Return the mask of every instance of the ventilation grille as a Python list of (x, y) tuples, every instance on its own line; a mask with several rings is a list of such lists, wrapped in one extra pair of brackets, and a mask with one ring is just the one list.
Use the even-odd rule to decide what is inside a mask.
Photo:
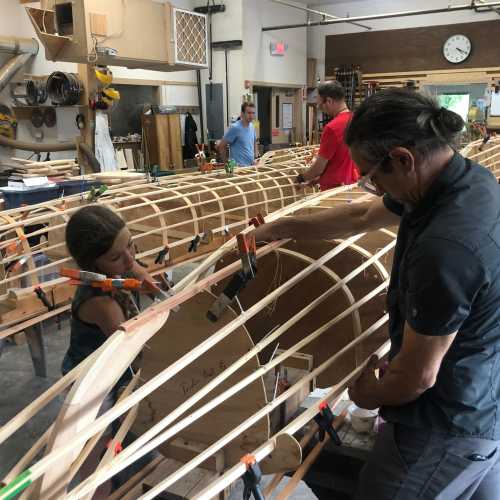
[(174, 8), (174, 29), (175, 63), (194, 65), (204, 67), (208, 67), (207, 52), (207, 24), (205, 15)]

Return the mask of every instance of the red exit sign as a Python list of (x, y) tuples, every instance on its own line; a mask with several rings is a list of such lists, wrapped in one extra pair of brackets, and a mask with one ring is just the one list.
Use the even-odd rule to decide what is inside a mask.
[(286, 43), (282, 41), (277, 41), (279, 42), (272, 42), (270, 43), (270, 47), (271, 55), (276, 56), (284, 56), (287, 49), (287, 45)]

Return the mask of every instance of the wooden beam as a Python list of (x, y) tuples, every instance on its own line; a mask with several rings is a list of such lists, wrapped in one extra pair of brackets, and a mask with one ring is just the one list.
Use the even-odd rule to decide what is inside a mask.
[[(208, 500), (243, 475), (246, 471), (246, 466), (240, 463), (228, 470), (223, 476), (193, 498), (193, 500)], [(370, 355), (365, 362), (350, 373), (340, 382), (333, 387), (326, 395), (324, 400), (328, 402), (338, 399), (346, 389), (360, 374), (365, 368), (371, 357)], [(281, 432), (293, 434), (314, 417), (318, 410), (316, 407), (311, 407), (304, 412), (284, 428)], [(275, 443), (273, 438), (252, 452), (258, 462), (274, 451)], [(163, 483), (160, 483), (154, 491), (140, 497), (140, 500), (146, 500), (154, 498), (151, 493), (157, 494), (162, 491), (163, 486), (171, 479), (167, 478)], [(389, 348), (389, 340), (383, 346), (373, 353), (382, 358), (387, 355)], [(215, 443), (212, 448), (216, 449), (219, 443)], [(294, 387), (293, 386), (280, 396), (280, 397)]]
[(123, 85), (149, 86), (183, 86), (196, 87), (198, 83), (187, 81), (165, 80), (142, 79), (134, 78), (117, 77), (112, 79), (114, 84)]

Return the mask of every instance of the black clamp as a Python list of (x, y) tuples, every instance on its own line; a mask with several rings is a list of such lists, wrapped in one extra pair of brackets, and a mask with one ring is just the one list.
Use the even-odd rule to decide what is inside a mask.
[(169, 258), (169, 251), (170, 249), (167, 244), (158, 254), (156, 258), (154, 263), (157, 264), (164, 264), (167, 259), (168, 262)]
[(243, 274), (247, 280), (254, 278), (257, 272), (256, 243), (254, 234), (245, 235), (241, 233), (237, 235), (237, 241), (239, 253), (242, 263), (242, 268)]
[(332, 441), (338, 446), (342, 445), (340, 438), (333, 425), (335, 417), (327, 402), (325, 400), (319, 404), (319, 413), (315, 415), (314, 419), (319, 428), (318, 438), (321, 443), (325, 437), (325, 433), (327, 433)]
[(247, 469), (242, 478), (244, 483), (243, 500), (249, 500), (252, 494), (255, 500), (265, 500), (265, 498), (260, 484), (262, 477), (262, 472), (254, 456), (252, 455), (245, 455), (240, 461), (245, 464)]
[(257, 269), (256, 246), (254, 234), (245, 235), (241, 233), (237, 235), (237, 241), (239, 254), (242, 264), (242, 270), (234, 274), (226, 287), (220, 296), (215, 301), (210, 309), (207, 313), (207, 318), (214, 323), (218, 320), (224, 311), (232, 302), (236, 296), (246, 285), (248, 281), (256, 277)]
[(40, 286), (39, 286), (35, 288), (34, 289), (34, 293), (35, 292), (38, 298), (44, 305), (48, 310), (48, 311), (52, 311), (55, 307), (49, 300), (46, 294)]
[(196, 252), (198, 248), (201, 239), (200, 235), (196, 235), (191, 242), (189, 247), (188, 252)]
[(301, 184), (307, 183), (306, 182), (306, 181), (303, 175), (304, 174), (298, 174), (296, 177), (296, 183)]

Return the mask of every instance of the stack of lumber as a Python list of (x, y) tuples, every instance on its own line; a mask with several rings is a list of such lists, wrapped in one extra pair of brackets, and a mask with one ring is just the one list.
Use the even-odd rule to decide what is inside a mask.
[(61, 177), (67, 177), (77, 175), (79, 174), (79, 167), (74, 159), (67, 159), (37, 162), (19, 158), (10, 158), (14, 162), (8, 169), (13, 171), (13, 178), (26, 178), (42, 176)]

